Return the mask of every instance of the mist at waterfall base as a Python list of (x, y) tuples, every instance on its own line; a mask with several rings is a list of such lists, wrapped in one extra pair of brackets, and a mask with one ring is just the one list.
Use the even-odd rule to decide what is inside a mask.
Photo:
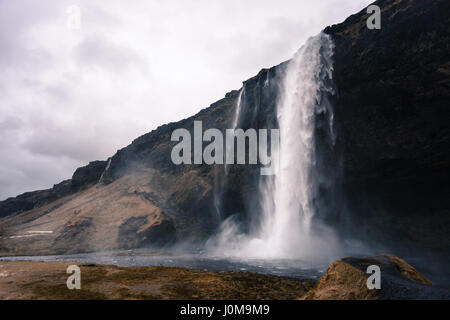
[[(332, 58), (334, 46), (331, 36), (321, 33), (306, 42), (289, 62), (278, 80), (278, 95), (276, 105), (276, 120), (281, 133), (279, 150), (272, 150), (272, 161), (275, 161), (275, 176), (260, 176), (258, 197), (261, 202), (260, 211), (253, 215), (249, 228), (243, 228), (236, 214), (229, 216), (221, 223), (218, 234), (209, 239), (206, 246), (209, 253), (216, 256), (243, 259), (289, 259), (320, 263), (329, 262), (342, 256), (343, 250), (333, 230), (314, 217), (317, 205), (316, 201), (321, 173), (317, 165), (315, 142), (315, 134), (316, 115), (321, 114), (326, 116), (330, 146), (335, 143), (335, 134), (333, 124), (333, 112), (329, 97), (334, 94), (332, 75), (333, 67)], [(242, 102), (245, 86), (241, 90), (237, 103), (233, 126), (238, 126), (239, 113), (243, 110)]]

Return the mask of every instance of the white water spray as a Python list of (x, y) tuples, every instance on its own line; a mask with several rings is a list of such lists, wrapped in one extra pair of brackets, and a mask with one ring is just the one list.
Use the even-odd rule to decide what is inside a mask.
[(245, 89), (244, 86), (240, 91), (237, 99), (236, 106), (236, 110), (233, 121), (231, 130), (232, 129), (236, 129), (238, 124), (239, 116), (241, 109), (242, 96)]
[[(314, 140), (315, 114), (333, 111), (321, 100), (324, 92), (333, 92), (329, 85), (332, 75), (332, 57), (334, 45), (330, 36), (322, 33), (317, 36), (309, 39), (289, 62), (282, 78), (281, 89), (277, 105), (277, 117), (281, 133), (280, 146), (275, 177), (262, 182), (260, 188), (263, 201), (261, 219), (257, 229), (248, 234), (240, 234), (236, 225), (231, 218), (223, 223), (221, 232), (215, 240), (217, 251), (220, 255), (235, 256), (245, 258), (268, 258), (329, 259), (339, 255), (336, 245), (336, 240), (331, 231), (317, 224), (313, 226), (313, 218), (315, 211), (313, 202), (316, 192), (315, 144)], [(330, 122), (330, 131), (334, 141), (332, 122)], [(334, 119), (331, 113), (328, 119)]]

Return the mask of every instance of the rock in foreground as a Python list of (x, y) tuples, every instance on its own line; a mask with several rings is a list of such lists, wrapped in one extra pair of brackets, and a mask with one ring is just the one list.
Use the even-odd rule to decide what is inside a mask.
[[(392, 255), (381, 255), (373, 257), (359, 258), (346, 257), (332, 263), (325, 274), (321, 277), (316, 286), (305, 295), (302, 299), (327, 300), (338, 300), (359, 299), (371, 300), (382, 299), (450, 299), (450, 290), (432, 285), (430, 281), (425, 278), (414, 268), (402, 259)], [(366, 273), (367, 267), (371, 265), (376, 265), (380, 267), (381, 275), (381, 289), (375, 289), (369, 290), (367, 287), (367, 280), (370, 275)]]

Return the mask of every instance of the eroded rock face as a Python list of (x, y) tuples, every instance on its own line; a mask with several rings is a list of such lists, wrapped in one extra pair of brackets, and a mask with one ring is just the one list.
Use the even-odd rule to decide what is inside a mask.
[(173, 220), (157, 206), (157, 199), (153, 199), (149, 196), (154, 192), (147, 182), (155, 177), (153, 172), (143, 172), (138, 176), (126, 176), (107, 185), (97, 185), (73, 195), (66, 196), (52, 203), (20, 214), (7, 217), (0, 221), (0, 255), (23, 255), (70, 253), (142, 247), (163, 246), (176, 241), (177, 234)]
[(106, 167), (106, 161), (93, 161), (86, 166), (78, 168), (74, 173), (71, 180), (71, 186), (73, 190), (80, 190), (88, 186), (96, 184), (99, 180)]
[[(330, 265), (327, 271), (320, 279), (316, 286), (305, 295), (302, 299), (327, 300), (349, 300), (362, 299), (366, 300), (385, 299), (450, 299), (450, 290), (443, 288), (434, 286), (415, 269), (405, 261), (393, 255), (381, 255), (377, 256), (364, 258), (357, 258), (347, 257), (334, 262)], [(371, 265), (375, 265), (380, 267), (381, 275), (381, 289), (368, 289), (367, 284), (367, 280), (370, 275), (366, 273), (367, 269)]]
[(129, 249), (147, 246), (163, 246), (174, 242), (176, 238), (176, 232), (172, 220), (162, 215), (158, 221), (149, 221), (147, 217), (137, 217), (139, 218), (132, 217), (128, 219), (119, 227), (118, 242), (118, 247), (125, 249)]

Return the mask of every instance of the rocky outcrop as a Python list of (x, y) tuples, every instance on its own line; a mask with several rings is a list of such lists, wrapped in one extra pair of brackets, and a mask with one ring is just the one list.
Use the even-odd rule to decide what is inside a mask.
[(73, 191), (79, 191), (97, 183), (99, 180), (106, 167), (106, 161), (93, 161), (86, 166), (78, 168), (74, 173), (70, 182)]
[[(423, 277), (417, 270), (403, 260), (393, 255), (381, 255), (377, 256), (364, 258), (357, 258), (347, 257), (334, 262), (330, 265), (327, 271), (320, 279), (314, 288), (309, 291), (302, 299), (325, 300), (367, 300), (390, 299), (450, 299), (450, 290), (440, 287), (432, 286), (431, 282)], [(367, 268), (372, 265), (377, 265), (380, 269), (381, 289), (368, 289), (367, 285), (367, 281), (370, 274), (366, 274)]]

